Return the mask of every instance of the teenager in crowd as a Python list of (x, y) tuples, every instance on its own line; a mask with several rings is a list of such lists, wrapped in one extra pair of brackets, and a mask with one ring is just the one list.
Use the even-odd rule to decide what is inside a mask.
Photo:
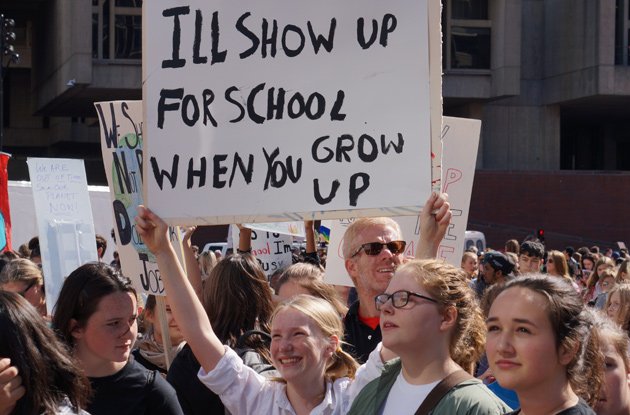
[(630, 333), (630, 283), (621, 283), (612, 288), (609, 292), (605, 307), (606, 314), (622, 328), (626, 333)]
[(104, 263), (89, 263), (78, 268), (70, 274), (64, 282), (55, 309), (53, 324), (61, 339), (71, 348), (83, 371), (89, 378), (94, 393), (86, 410), (93, 415), (142, 415), (181, 415), (182, 411), (173, 388), (155, 371), (150, 371), (129, 357), (137, 334), (137, 309), (136, 294), (129, 280)]
[(630, 414), (630, 370), (629, 339), (627, 334), (609, 318), (597, 312), (592, 312), (591, 317), (594, 321), (594, 330), (599, 340), (600, 350), (603, 355), (605, 365), (603, 382), (598, 401), (594, 408), (598, 415), (625, 415)]
[(491, 305), (487, 321), (487, 335), (486, 352), (493, 375), (504, 388), (512, 389), (517, 393), (521, 408), (513, 413), (532, 414), (586, 414), (595, 415), (590, 406), (598, 402), (603, 363), (599, 355), (597, 340), (591, 335), (590, 321), (580, 298), (571, 285), (560, 279), (538, 274), (517, 278), (498, 288), (497, 295)]
[(630, 282), (630, 259), (625, 259), (619, 266), (617, 271), (616, 280), (617, 283), (626, 282)]
[[(389, 362), (380, 377), (366, 386), (356, 398), (350, 414), (412, 414), (424, 404), (425, 413), (450, 415), (455, 414), (503, 414), (510, 409), (479, 381), (471, 376), (473, 368), (483, 352), (485, 337), (484, 320), (474, 292), (469, 286), (465, 273), (461, 270), (438, 260), (413, 260), (398, 267), (385, 293), (376, 296), (375, 303), (381, 314), (380, 322), (383, 335), (383, 345), (401, 358)], [(431, 402), (427, 397), (432, 390), (441, 388), (440, 384), (446, 384), (441, 398)]]
[[(353, 358), (340, 348), (340, 339), (343, 335), (343, 328), (340, 317), (334, 308), (324, 300), (302, 295), (279, 305), (271, 319), (271, 360), (282, 377), (273, 381), (266, 378), (244, 364), (232, 348), (223, 345), (185, 275), (167, 238), (167, 226), (161, 219), (145, 207), (139, 206), (136, 228), (147, 246), (156, 256), (176, 319), (182, 322), (180, 326), (189, 345), (202, 366), (198, 376), (205, 385), (219, 395), (226, 408), (233, 414), (252, 414), (311, 413), (345, 414), (349, 408), (352, 398), (365, 382), (359, 381), (352, 382), (357, 365)], [(363, 381), (378, 375), (380, 359), (373, 359), (373, 367), (364, 371)]]
[(476, 254), (472, 252), (466, 251), (462, 257), (461, 263), (461, 267), (466, 273), (468, 278), (471, 280), (477, 277), (479, 265), (478, 258)]
[[(157, 370), (166, 376), (167, 371), (166, 354), (164, 348), (164, 334), (158, 319), (156, 307), (157, 303), (155, 296), (149, 294), (142, 314), (142, 318), (144, 325), (144, 332), (141, 338), (137, 342), (132, 352), (137, 362), (141, 364), (149, 370)], [(166, 304), (166, 317), (168, 328), (168, 332), (166, 333), (171, 359), (175, 358), (185, 345), (184, 340), (178, 325), (173, 316), (168, 301), (168, 297), (164, 297)]]
[(11, 261), (5, 266), (0, 274), (0, 289), (17, 293), (27, 299), (36, 309), (41, 316), (46, 317), (47, 315), (46, 302), (43, 277), (42, 272), (38, 265), (27, 259), (19, 258)]
[(0, 413), (27, 415), (52, 414), (83, 414), (90, 389), (88, 380), (81, 372), (76, 362), (70, 357), (67, 349), (33, 307), (22, 297), (15, 293), (0, 291), (0, 356), (10, 359), (10, 364), (16, 368), (20, 378), (15, 378), (14, 383), (21, 384), (23, 395), (9, 412), (3, 412), (0, 405)]
[(548, 252), (547, 259), (547, 274), (564, 279), (573, 286), (576, 291), (580, 294), (581, 290), (578, 284), (571, 278), (567, 261), (565, 255), (561, 252), (556, 250), (552, 250)]
[(543, 244), (537, 241), (528, 240), (523, 242), (519, 248), (519, 259), (518, 266), (519, 274), (522, 275), (540, 272), (543, 259), (545, 252), (545, 248)]
[(583, 296), (585, 304), (594, 301), (601, 292), (600, 279), (600, 275), (604, 270), (614, 268), (615, 264), (613, 259), (603, 256), (595, 263), (595, 266), (587, 281), (585, 290)]
[[(236, 351), (246, 365), (250, 366), (259, 373), (272, 374), (270, 370), (268, 339), (270, 328), (269, 323), (274, 306), (269, 285), (263, 271), (254, 257), (250, 254), (236, 253), (221, 260), (212, 270), (210, 276), (204, 284), (202, 300), (206, 318), (210, 320), (213, 329), (220, 341)], [(187, 344), (172, 362), (167, 379), (174, 387), (183, 410), (186, 415), (198, 415), (224, 412), (224, 407), (218, 396), (209, 389), (198, 379), (197, 375), (201, 366), (190, 345)], [(252, 336), (247, 334), (256, 331)], [(187, 321), (192, 317), (186, 316)]]
[(596, 309), (600, 310), (604, 310), (606, 302), (608, 297), (608, 293), (613, 289), (616, 284), (616, 273), (614, 269), (605, 269), (600, 275), (599, 284), (601, 288), (601, 292), (596, 298), (593, 303), (589, 303), (589, 305), (594, 305)]

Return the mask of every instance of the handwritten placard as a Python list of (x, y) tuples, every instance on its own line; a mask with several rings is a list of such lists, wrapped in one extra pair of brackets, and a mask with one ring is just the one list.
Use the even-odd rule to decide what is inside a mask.
[[(118, 250), (123, 274), (131, 279), (137, 291), (157, 295), (165, 295), (165, 290), (155, 258), (143, 242), (135, 227), (134, 219), (137, 214), (137, 206), (144, 203), (142, 194), (143, 133), (142, 108), (141, 101), (113, 101), (95, 103), (101, 129), (101, 146), (104, 165), (109, 186), (112, 206), (109, 215), (113, 213)], [(172, 244), (176, 247), (175, 251), (181, 256), (181, 237), (176, 228), (169, 227), (169, 237)]]
[(39, 234), (39, 239), (46, 293), (47, 312), (51, 315), (65, 278), (81, 264), (98, 260), (92, 215), (83, 160), (40, 158), (28, 158), (27, 161), (32, 188)]
[(429, 60), (428, 0), (365, 0), (301, 2), (298, 6), (289, 0), (241, 1), (200, 1), (151, 0), (143, 3), (143, 92), (147, 135), (145, 168), (146, 202), (171, 224), (186, 224), (270, 222), (364, 215), (407, 215), (418, 211), (431, 190), (431, 107), (431, 98), (429, 66), (442, 64)]
[[(252, 230), (251, 242), (252, 254), (259, 263), (265, 274), (268, 278), (276, 272), (284, 269), (292, 264), (292, 244), (293, 238), (288, 235), (270, 232)], [(239, 230), (237, 226), (231, 226), (233, 246), (239, 247)]]

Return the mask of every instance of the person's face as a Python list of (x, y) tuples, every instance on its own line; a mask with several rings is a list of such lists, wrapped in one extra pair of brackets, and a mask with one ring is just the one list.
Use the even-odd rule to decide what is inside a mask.
[(12, 292), (19, 294), (26, 299), (29, 303), (35, 307), (42, 316), (46, 316), (46, 307), (44, 289), (43, 285), (35, 281), (30, 283), (22, 281), (11, 281), (2, 285), (2, 290)]
[[(168, 297), (165, 297), (165, 305), (167, 321), (170, 339), (173, 346), (179, 345), (184, 339), (179, 327), (172, 313)], [(154, 309), (153, 312), (148, 312), (146, 316), (147, 320), (153, 325), (154, 332), (157, 340), (161, 344), (163, 338), (163, 334), (162, 329), (156, 314), (158, 310)]]
[(529, 256), (528, 254), (524, 253), (519, 255), (519, 272), (522, 274), (532, 273), (539, 272), (542, 263), (542, 259), (538, 257)]
[(483, 274), (484, 280), (487, 284), (491, 285), (495, 283), (497, 280), (497, 271), (488, 263), (484, 263), (483, 266)]
[(604, 383), (600, 393), (600, 399), (595, 408), (598, 415), (611, 415), (626, 414), (630, 413), (630, 376), (622, 358), (610, 340), (604, 337), (600, 344), (601, 350), (605, 357)]
[(75, 340), (75, 348), (78, 358), (86, 365), (93, 368), (121, 367), (115, 363), (127, 362), (134, 342), (137, 335), (137, 306), (136, 299), (132, 293), (117, 292), (108, 295), (100, 299), (96, 310), (89, 318), (83, 327), (76, 325), (72, 330), (72, 334)]
[(323, 379), (326, 367), (338, 345), (339, 339), (335, 336), (325, 337), (312, 319), (301, 312), (292, 308), (287, 307), (277, 313), (273, 320), (271, 334), (272, 338), (270, 350), (273, 364), (287, 382), (313, 382), (318, 385)]
[(473, 275), (478, 268), (478, 263), (476, 258), (466, 257), (462, 265), (463, 270), (469, 275)]
[(583, 268), (587, 270), (592, 270), (594, 266), (594, 262), (589, 259), (583, 259), (582, 264), (583, 264)]
[[(385, 291), (389, 282), (393, 276), (396, 267), (402, 263), (403, 258), (403, 254), (393, 254), (385, 245), (378, 255), (367, 255), (363, 249), (355, 256), (346, 260), (346, 268), (355, 283), (358, 292), (360, 296), (369, 297), (371, 302), (373, 297)], [(384, 243), (403, 239), (401, 237), (392, 226), (380, 224), (368, 227), (358, 234), (355, 242), (352, 247), (356, 250), (360, 246), (366, 243), (373, 242), (380, 242)]]
[(609, 318), (610, 318), (618, 324), (622, 324), (621, 317), (621, 298), (619, 292), (620, 291), (616, 291), (611, 294), (609, 304), (606, 312)]
[(557, 272), (556, 269), (555, 264), (553, 260), (554, 259), (550, 257), (547, 261), (547, 272), (550, 274), (554, 274)]
[[(380, 323), (383, 345), (398, 354), (415, 353), (423, 348), (425, 343), (433, 341), (436, 335), (440, 332), (443, 319), (438, 304), (427, 299), (410, 295), (407, 304), (401, 308), (394, 308), (391, 298), (381, 306)], [(385, 293), (390, 295), (398, 291), (405, 290), (431, 298), (427, 291), (416, 279), (411, 272), (403, 271), (395, 274)]]
[(305, 294), (310, 295), (309, 291), (301, 285), (291, 280), (289, 280), (283, 284), (278, 291), (277, 297), (279, 301), (283, 301), (294, 297), (301, 294)]
[(486, 350), (492, 373), (503, 387), (520, 393), (530, 390), (549, 391), (546, 385), (552, 385), (566, 377), (566, 366), (570, 361), (572, 356), (564, 351), (558, 352), (556, 341), (548, 313), (549, 304), (543, 295), (526, 288), (514, 287), (501, 293), (492, 304), (487, 321), (487, 337)]
[(598, 264), (596, 271), (599, 277), (599, 275), (600, 275), (606, 270), (610, 268), (611, 268), (611, 266), (606, 264), (600, 264), (599, 266)]
[(601, 285), (601, 290), (606, 293), (611, 289), (613, 288), (614, 284), (614, 278), (612, 277), (607, 277), (603, 279), (600, 285)]

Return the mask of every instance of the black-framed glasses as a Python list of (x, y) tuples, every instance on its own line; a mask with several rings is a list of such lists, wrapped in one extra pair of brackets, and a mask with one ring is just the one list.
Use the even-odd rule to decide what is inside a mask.
[(362, 249), (368, 256), (374, 256), (380, 254), (384, 247), (386, 246), (389, 251), (394, 255), (403, 253), (405, 249), (406, 245), (406, 241), (400, 240), (398, 241), (392, 241), (384, 243), (378, 242), (371, 242), (363, 244), (350, 256), (352, 257), (356, 256)]
[(25, 297), (27, 292), (37, 284), (38, 282), (39, 281), (35, 280), (28, 285), (27, 286), (24, 290), (18, 293), (20, 295), (23, 297)]
[(432, 298), (417, 293), (404, 290), (400, 290), (390, 294), (384, 293), (380, 294), (375, 297), (375, 305), (377, 310), (380, 311), (383, 305), (384, 305), (391, 299), (394, 308), (401, 308), (407, 305), (411, 296), (418, 297), (437, 304), (439, 302)]

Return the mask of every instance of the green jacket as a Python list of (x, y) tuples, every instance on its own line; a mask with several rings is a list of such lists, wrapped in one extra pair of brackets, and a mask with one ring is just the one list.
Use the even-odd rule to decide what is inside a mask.
[[(499, 415), (508, 413), (512, 410), (497, 397), (478, 379), (471, 379), (455, 386), (443, 397), (431, 412), (432, 415)], [(354, 401), (348, 415), (377, 415), (383, 406), (394, 383), (403, 366), (397, 358), (395, 361), (387, 363), (380, 377), (374, 380), (364, 387)]]

